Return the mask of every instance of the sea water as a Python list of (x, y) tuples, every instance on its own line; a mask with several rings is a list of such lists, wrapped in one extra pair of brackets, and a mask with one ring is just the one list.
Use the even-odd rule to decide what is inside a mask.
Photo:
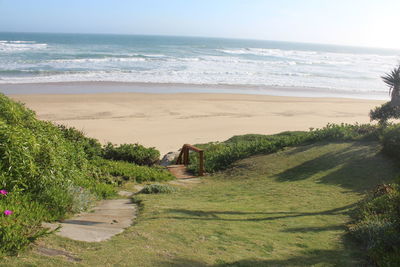
[(300, 96), (308, 88), (345, 95), (349, 93), (376, 97), (387, 95), (388, 91), (380, 77), (400, 63), (400, 51), (383, 49), (269, 41), (187, 37), (147, 36), (131, 35), (16, 33), (0, 33), (0, 84), (42, 83), (103, 81), (114, 82), (187, 85), (202, 85), (206, 88), (212, 88), (223, 85), (236, 86), (243, 92), (272, 87), (282, 88), (282, 92), (286, 90)]

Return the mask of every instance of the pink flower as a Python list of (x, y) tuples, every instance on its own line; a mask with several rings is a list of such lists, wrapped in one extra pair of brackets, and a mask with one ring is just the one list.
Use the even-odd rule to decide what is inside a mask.
[(5, 190), (0, 190), (0, 194), (2, 195), (6, 195), (9, 193)]
[(4, 215), (8, 216), (14, 213), (12, 212), (14, 211), (9, 210), (5, 210), (4, 213)]

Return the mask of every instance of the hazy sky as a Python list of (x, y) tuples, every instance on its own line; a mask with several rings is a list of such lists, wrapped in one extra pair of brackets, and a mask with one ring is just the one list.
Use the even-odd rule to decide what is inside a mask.
[(105, 33), (175, 35), (244, 38), (353, 45), (400, 48), (400, 0), (140, 0), (0, 0), (0, 31), (37, 32)]

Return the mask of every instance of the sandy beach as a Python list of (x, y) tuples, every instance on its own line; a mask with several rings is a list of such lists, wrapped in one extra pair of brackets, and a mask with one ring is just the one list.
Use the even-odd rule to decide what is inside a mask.
[(157, 148), (163, 153), (176, 150), (184, 143), (194, 144), (215, 141), (222, 141), (234, 135), (252, 133), (271, 134), (289, 130), (306, 130), (325, 126), (328, 123), (365, 123), (369, 122), (368, 114), (370, 109), (384, 101), (352, 99), (284, 97), (257, 95), (222, 94), (154, 94), (132, 93), (106, 93), (104, 94), (47, 94), (9, 95), (14, 99), (22, 102), (35, 111), (40, 119), (75, 127), (83, 131), (89, 136), (97, 138), (104, 143), (109, 141), (115, 143), (138, 143), (148, 146), (153, 146)]

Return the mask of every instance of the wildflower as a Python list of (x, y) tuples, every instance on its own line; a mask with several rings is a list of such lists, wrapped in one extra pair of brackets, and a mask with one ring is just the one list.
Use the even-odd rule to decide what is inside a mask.
[(6, 195), (9, 193), (5, 190), (0, 190), (0, 194), (2, 195)]
[(5, 210), (4, 213), (4, 215), (8, 216), (14, 213), (12, 212), (14, 211), (9, 210)]

